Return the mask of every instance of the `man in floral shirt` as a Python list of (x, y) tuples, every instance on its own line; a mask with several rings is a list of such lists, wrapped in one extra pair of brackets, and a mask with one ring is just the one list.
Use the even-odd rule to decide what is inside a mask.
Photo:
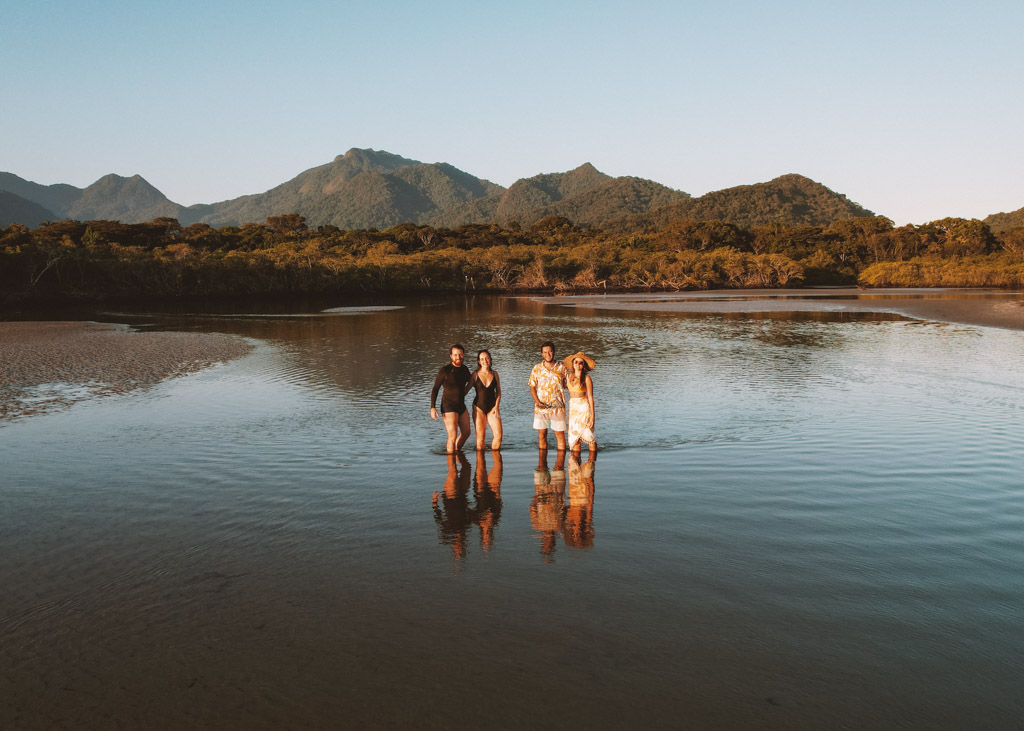
[(567, 372), (562, 362), (554, 360), (554, 344), (548, 341), (542, 345), (542, 361), (533, 368), (529, 382), (530, 390), (535, 405), (533, 426), (538, 432), (540, 449), (547, 449), (547, 432), (550, 427), (555, 433), (558, 451), (563, 451), (565, 447), (566, 416), (564, 394)]

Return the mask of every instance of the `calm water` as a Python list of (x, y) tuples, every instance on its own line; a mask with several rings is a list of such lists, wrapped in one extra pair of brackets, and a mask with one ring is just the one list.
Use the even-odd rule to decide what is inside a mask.
[[(1018, 728), (1024, 725), (1024, 479), (1019, 468), (1024, 447), (1024, 333), (850, 315), (705, 316), (572, 310), (516, 299), (407, 302), (400, 309), (277, 316), (145, 316), (127, 320), (152, 327), (238, 333), (257, 343), (248, 357), (138, 393), (80, 404), (66, 411), (0, 425), (0, 728), (624, 728)], [(603, 448), (594, 462), (538, 458), (526, 382), (542, 341), (551, 338), (563, 355), (581, 348), (596, 357), (597, 435)], [(428, 388), (452, 341), (490, 349), (504, 389), (505, 450), (446, 459), (443, 428), (428, 418)]]

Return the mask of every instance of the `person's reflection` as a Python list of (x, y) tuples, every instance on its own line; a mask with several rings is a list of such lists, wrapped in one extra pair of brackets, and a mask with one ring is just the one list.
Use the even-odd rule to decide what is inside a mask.
[(502, 501), (500, 491), (503, 467), (501, 453), (493, 450), (494, 467), (488, 472), (485, 452), (477, 451), (478, 458), (475, 476), (475, 505), (471, 513), (471, 520), (479, 526), (481, 547), (485, 551), (489, 551), (494, 542), (494, 532), (499, 522), (502, 506)]
[(558, 533), (562, 530), (564, 517), (565, 493), (564, 451), (558, 451), (554, 469), (549, 471), (547, 463), (547, 450), (542, 448), (539, 452), (538, 466), (534, 473), (535, 494), (529, 509), (532, 527), (539, 533), (542, 554), (546, 561), (552, 561)]
[(591, 450), (587, 461), (581, 465), (577, 455), (570, 455), (568, 466), (567, 506), (563, 528), (563, 540), (566, 546), (587, 549), (593, 546), (594, 537), (593, 524), (593, 510), (595, 489), (594, 478), (597, 451)]
[(433, 506), (434, 518), (439, 530), (439, 539), (442, 544), (450, 545), (456, 558), (461, 559), (466, 555), (466, 536), (470, 521), (470, 514), (468, 502), (468, 495), (472, 473), (470, 463), (463, 453), (459, 452), (454, 454), (448, 454), (448, 472), (443, 492), (435, 491), (433, 495)]

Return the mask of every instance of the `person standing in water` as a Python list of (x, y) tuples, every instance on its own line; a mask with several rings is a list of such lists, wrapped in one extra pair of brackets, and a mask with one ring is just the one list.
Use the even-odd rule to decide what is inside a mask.
[(591, 454), (596, 451), (594, 392), (592, 377), (588, 373), (596, 366), (595, 361), (580, 350), (575, 354), (566, 358), (564, 362), (569, 371), (566, 382), (570, 397), (568, 411), (568, 436), (569, 448), (577, 456), (581, 450), (581, 442), (586, 441)]
[(566, 368), (561, 362), (554, 359), (554, 344), (549, 341), (542, 345), (542, 362), (536, 365), (531, 372), (529, 383), (530, 391), (535, 404), (533, 428), (538, 431), (538, 443), (541, 450), (547, 449), (547, 432), (550, 427), (555, 432), (558, 451), (565, 451), (565, 432), (566, 426), (564, 392), (566, 374)]
[(502, 442), (502, 426), (499, 407), (501, 398), (500, 380), (497, 372), (491, 369), (492, 362), (490, 352), (485, 349), (478, 352), (478, 368), (471, 374), (470, 385), (477, 391), (473, 403), (473, 411), (477, 451), (483, 451), (487, 425), (490, 425), (492, 435), (491, 450), (499, 450)]
[(470, 425), (470, 418), (464, 402), (470, 379), (470, 372), (464, 364), (464, 349), (461, 344), (456, 343), (450, 347), (450, 363), (443, 366), (438, 371), (431, 394), (430, 416), (434, 420), (438, 420), (438, 413), (435, 407), (438, 393), (442, 388), (441, 409), (447, 434), (446, 453), (451, 454), (461, 449), (469, 437)]

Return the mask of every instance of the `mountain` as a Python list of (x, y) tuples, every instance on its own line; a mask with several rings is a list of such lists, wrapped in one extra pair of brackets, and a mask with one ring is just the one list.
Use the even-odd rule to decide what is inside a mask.
[(134, 223), (161, 217), (175, 217), (184, 225), (200, 222), (215, 226), (263, 223), (267, 217), (297, 212), (312, 226), (333, 225), (343, 229), (384, 228), (406, 222), (453, 228), (467, 223), (532, 224), (547, 216), (564, 216), (575, 223), (623, 231), (654, 229), (675, 218), (722, 219), (746, 228), (779, 220), (790, 224), (827, 225), (836, 220), (873, 214), (824, 186), (800, 175), (786, 175), (769, 182), (739, 186), (695, 198), (645, 178), (608, 176), (587, 163), (567, 172), (542, 174), (518, 180), (507, 189), (444, 163), (425, 163), (383, 151), (353, 148), (328, 163), (308, 170), (266, 192), (185, 208), (171, 201), (140, 176), (107, 175), (83, 190), (66, 184), (44, 186), (8, 173), (0, 173), (0, 190), (46, 209), (41, 212), (9, 198), (4, 209), (27, 221), (68, 218), (80, 220), (105, 219)]
[(652, 181), (630, 177), (614, 178), (598, 171), (592, 164), (586, 163), (575, 169), (564, 173), (550, 173), (519, 180), (503, 192), (484, 199), (471, 201), (449, 210), (429, 222), (434, 225), (452, 227), (467, 223), (497, 222), (506, 225), (513, 222), (528, 226), (545, 217), (553, 215), (564, 216), (579, 224), (600, 226), (628, 215), (643, 212), (690, 196)]
[(999, 213), (993, 214), (985, 218), (983, 222), (987, 224), (993, 233), (999, 233), (1013, 228), (1024, 227), (1024, 208), (1008, 213)]
[(739, 186), (709, 193), (699, 197), (678, 201), (644, 214), (623, 219), (612, 226), (615, 230), (658, 229), (674, 219), (685, 218), (697, 220), (721, 220), (746, 228), (778, 222), (794, 225), (827, 226), (836, 220), (872, 216), (873, 213), (821, 184), (797, 174), (788, 174), (764, 183)]
[(128, 178), (112, 174), (105, 176), (83, 190), (67, 184), (43, 185), (28, 181), (10, 173), (0, 172), (0, 191), (11, 193), (44, 208), (49, 212), (48, 219), (101, 220), (117, 220), (127, 223), (145, 222), (163, 216), (178, 218), (185, 209), (179, 205), (170, 201), (158, 190), (138, 175)]
[(340, 228), (384, 228), (408, 221), (419, 223), (439, 215), (442, 211), (472, 200), (486, 197), (502, 190), (500, 186), (477, 178), (445, 163), (427, 164), (382, 151), (353, 149), (325, 165), (307, 170), (289, 181), (261, 194), (247, 196), (206, 206), (194, 206), (189, 209), (190, 218), (215, 226), (264, 221), (268, 216), (294, 212), (305, 216), (310, 225), (334, 225)]
[(8, 191), (0, 190), (0, 227), (6, 227), (14, 223), (20, 223), (32, 229), (37, 228), (42, 222), (60, 219), (53, 212), (36, 203)]
[(23, 179), (16, 175), (6, 172), (0, 172), (0, 191), (6, 191), (26, 200), (35, 203), (57, 215), (51, 217), (57, 220), (66, 218), (72, 204), (82, 194), (82, 189), (66, 184), (43, 185)]
[(179, 218), (184, 210), (182, 206), (172, 202), (162, 193), (139, 175), (135, 175), (130, 178), (108, 174), (83, 190), (80, 195), (70, 206), (65, 215), (73, 220), (117, 220), (127, 223), (146, 222), (158, 217)]

